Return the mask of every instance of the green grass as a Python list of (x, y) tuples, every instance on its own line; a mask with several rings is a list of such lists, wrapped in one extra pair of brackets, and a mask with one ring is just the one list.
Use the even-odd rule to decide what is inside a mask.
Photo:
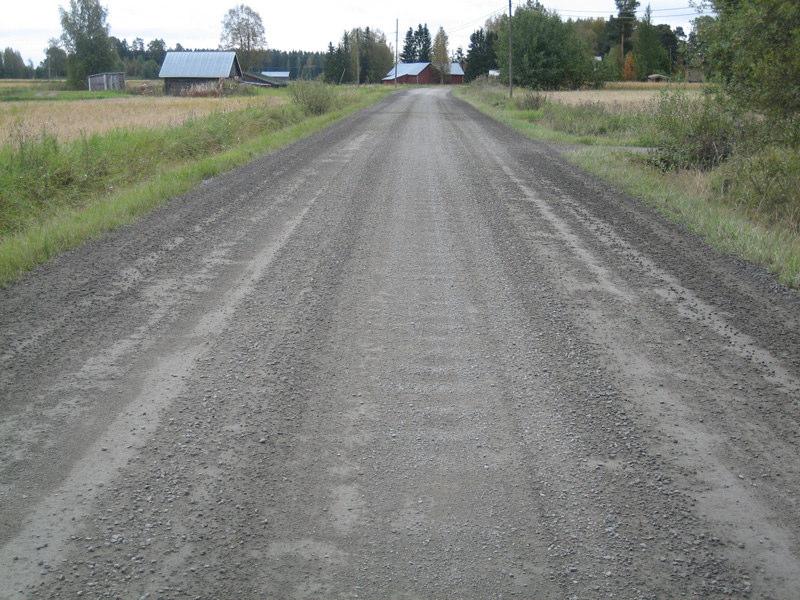
[[(465, 86), (455, 93), (482, 112), (533, 139), (577, 146), (566, 153), (567, 159), (649, 205), (671, 220), (681, 223), (719, 250), (740, 257), (769, 269), (783, 284), (800, 288), (800, 230), (789, 216), (796, 215), (793, 202), (800, 184), (796, 150), (782, 150), (784, 158), (781, 164), (771, 159), (771, 170), (763, 169), (765, 173), (775, 172), (761, 182), (756, 171), (737, 169), (734, 161), (711, 170), (687, 169), (662, 170), (648, 163), (642, 156), (625, 150), (626, 146), (657, 146), (665, 143), (656, 114), (643, 111), (619, 118), (599, 105), (543, 107), (532, 110), (519, 109), (498, 90), (475, 89)], [(782, 184), (773, 195), (781, 202), (780, 212), (763, 202), (764, 192), (753, 193), (777, 182)], [(732, 169), (741, 177), (745, 176), (748, 185), (738, 184)], [(726, 175), (728, 180), (724, 186), (719, 183)]]
[(0, 286), (12, 281), (22, 273), (60, 253), (119, 226), (127, 224), (170, 198), (187, 191), (202, 180), (246, 163), (257, 156), (284, 146), (318, 131), (338, 120), (383, 98), (392, 90), (378, 86), (339, 93), (338, 107), (327, 113), (311, 117), (295, 106), (246, 110), (212, 115), (174, 128), (162, 130), (117, 131), (62, 145), (52, 138), (24, 142), (16, 147), (5, 147), (0, 150)]
[(85, 100), (88, 99), (100, 99), (124, 97), (128, 95), (126, 92), (118, 91), (101, 91), (91, 92), (87, 90), (82, 90), (78, 91), (58, 89), (48, 89), (44, 86), (34, 88), (0, 88), (0, 102), (45, 101)]
[(600, 103), (585, 104), (580, 106), (567, 106), (552, 102), (544, 102), (540, 108), (532, 109), (518, 108), (518, 102), (524, 103), (522, 95), (532, 93), (519, 89), (514, 100), (508, 99), (507, 92), (492, 87), (475, 89), (470, 86), (462, 86), (455, 90), (456, 95), (491, 117), (535, 139), (565, 144), (615, 146), (649, 146), (653, 141), (653, 128), (645, 110), (627, 113), (620, 113), (609, 110)]
[(765, 267), (776, 275), (781, 282), (792, 287), (800, 287), (800, 236), (790, 228), (778, 224), (761, 222), (741, 209), (722, 200), (711, 189), (712, 174), (696, 172), (663, 172), (643, 164), (640, 156), (633, 156), (628, 153), (595, 147), (578, 149), (568, 155), (569, 160), (586, 170), (613, 184), (630, 195), (640, 199), (673, 221), (681, 223), (719, 250), (742, 258)]

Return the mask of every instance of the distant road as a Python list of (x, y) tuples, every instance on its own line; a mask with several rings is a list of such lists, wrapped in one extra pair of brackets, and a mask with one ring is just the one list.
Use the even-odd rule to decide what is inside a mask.
[(254, 598), (477, 599), (502, 598), (799, 598), (800, 590), (800, 300), (761, 271), (711, 250), (688, 233), (566, 163), (554, 148), (522, 138), (438, 88), (407, 90), (304, 141), (207, 182), (137, 222), (56, 259), (0, 293), (0, 598), (23, 598)]

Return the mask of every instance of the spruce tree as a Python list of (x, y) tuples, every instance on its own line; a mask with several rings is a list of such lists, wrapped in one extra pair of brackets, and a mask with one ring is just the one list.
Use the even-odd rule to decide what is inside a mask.
[(401, 62), (410, 63), (417, 62), (417, 43), (413, 28), (409, 28), (407, 32), (406, 32), (403, 49), (399, 57)]
[(418, 62), (431, 62), (432, 40), (427, 24), (424, 25), (418, 25), (418, 28), (415, 34), (417, 53), (416, 60)]

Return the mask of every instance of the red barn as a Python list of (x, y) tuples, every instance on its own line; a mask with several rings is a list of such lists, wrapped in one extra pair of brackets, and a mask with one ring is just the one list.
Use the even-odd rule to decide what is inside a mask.
[(450, 84), (464, 84), (464, 71), (460, 63), (456, 62), (452, 62), (450, 66), (449, 81)]
[[(426, 62), (420, 63), (400, 63), (397, 67), (397, 82), (401, 84), (428, 84), (435, 83), (431, 63)], [(395, 68), (392, 68), (385, 78), (382, 80), (384, 84), (393, 84), (395, 80)]]
[[(434, 71), (431, 63), (427, 62), (422, 62), (418, 63), (399, 63), (397, 82), (400, 84), (435, 84), (440, 82), (439, 75)], [(453, 62), (450, 66), (450, 70), (449, 75), (445, 78), (445, 82), (451, 84), (460, 84), (464, 83), (464, 73), (463, 69), (459, 63)], [(395, 70), (393, 67), (384, 79), (382, 80), (384, 84), (393, 84), (395, 80)]]

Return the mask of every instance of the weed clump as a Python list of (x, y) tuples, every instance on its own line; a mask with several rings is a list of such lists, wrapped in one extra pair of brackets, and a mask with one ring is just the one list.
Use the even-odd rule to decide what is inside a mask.
[(717, 167), (732, 154), (738, 125), (738, 116), (712, 96), (693, 98), (679, 92), (662, 94), (657, 104), (653, 117), (654, 135), (656, 143), (650, 157), (650, 163), (664, 171), (695, 168), (706, 171)]
[(526, 91), (515, 98), (515, 105), (518, 110), (538, 110), (544, 107), (547, 102), (547, 99), (545, 95), (537, 91)]
[(336, 92), (332, 86), (323, 83), (319, 81), (295, 81), (289, 87), (289, 93), (294, 103), (307, 115), (322, 115), (332, 110), (336, 104), (337, 98)]
[(767, 146), (751, 154), (734, 155), (714, 175), (714, 188), (727, 201), (743, 208), (751, 214), (762, 217), (769, 222), (784, 224), (796, 231), (800, 230), (800, 154), (794, 149), (777, 146)]

